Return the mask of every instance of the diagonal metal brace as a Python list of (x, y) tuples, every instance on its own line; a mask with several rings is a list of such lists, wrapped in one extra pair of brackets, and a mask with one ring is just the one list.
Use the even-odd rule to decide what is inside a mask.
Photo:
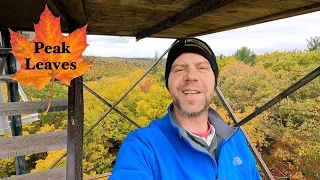
[[(248, 135), (242, 127), (240, 127), (240, 128), (244, 135), (246, 139), (249, 144), (250, 149), (255, 157), (255, 158), (262, 169), (262, 170), (266, 176), (267, 179), (270, 180), (274, 180), (274, 178), (272, 174), (267, 166), (264, 162), (258, 151), (253, 144), (250, 139)], [(231, 107), (228, 103), (226, 99), (221, 91), (219, 87), (218, 86), (215, 90), (219, 98), (228, 112), (230, 116), (235, 124), (238, 123), (238, 120)]]
[[(112, 104), (108, 102), (108, 101), (103, 98), (98, 94), (90, 88), (85, 84), (83, 82), (83, 87), (87, 90), (93, 95), (95, 96), (101, 101), (105, 104), (109, 106), (110, 107), (112, 107)], [(114, 110), (115, 111), (120, 115), (136, 126), (138, 128), (142, 127), (135, 122), (135, 121), (130, 118), (125, 114), (119, 110), (119, 109), (115, 107)]]
[(298, 81), (271, 100), (246, 117), (234, 126), (238, 126), (239, 127), (243, 125), (255, 117), (274, 105), (294, 92), (298, 89), (302, 87), (320, 75), (320, 66), (314, 70)]

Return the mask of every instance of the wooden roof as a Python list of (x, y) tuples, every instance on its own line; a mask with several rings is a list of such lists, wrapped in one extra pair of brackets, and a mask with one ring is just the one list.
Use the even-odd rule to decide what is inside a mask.
[(172, 38), (191, 37), (223, 31), (279, 19), (312, 12), (320, 10), (320, 0), (219, 0), (115, 0), (22, 0), (7, 0), (5, 1), (0, 1), (0, 28), (12, 28), (16, 30), (28, 30), (33, 31), (33, 24), (37, 23), (46, 3), (54, 14), (62, 18), (62, 27), (64, 32), (68, 32), (68, 25), (81, 25), (88, 24), (88, 34), (102, 35), (133, 36), (139, 39), (146, 37)]

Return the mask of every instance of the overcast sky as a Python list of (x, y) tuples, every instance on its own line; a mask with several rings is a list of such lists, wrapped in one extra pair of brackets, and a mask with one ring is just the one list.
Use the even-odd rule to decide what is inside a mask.
[[(263, 54), (267, 52), (271, 52), (276, 50), (280, 51), (303, 50), (307, 49), (307, 39), (314, 36), (320, 36), (320, 11), (316, 12), (279, 20), (238, 29), (197, 37), (208, 43), (211, 47), (216, 55), (224, 54), (225, 55), (231, 55), (238, 49), (244, 45), (254, 51), (257, 54)], [(93, 35), (89, 35), (87, 40), (89, 47), (85, 50), (84, 55), (101, 56), (108, 57), (112, 56), (121, 57), (141, 57), (150, 58), (154, 57), (156, 51), (161, 55), (174, 41), (174, 39), (146, 38), (136, 42), (134, 37), (103, 36)]]

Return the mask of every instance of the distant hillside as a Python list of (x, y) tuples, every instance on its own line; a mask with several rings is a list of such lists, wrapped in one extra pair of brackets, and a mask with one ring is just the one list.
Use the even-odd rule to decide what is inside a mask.
[(128, 75), (129, 73), (138, 69), (146, 69), (151, 66), (151, 64), (155, 61), (151, 60), (148, 60), (148, 62), (145, 58), (144, 60), (127, 58), (111, 57), (100, 57), (88, 56), (84, 56), (84, 59), (89, 62), (93, 62), (94, 63), (84, 75), (84, 81), (91, 81), (100, 79), (103, 76), (107, 77), (116, 76), (121, 76), (123, 77)]
[(111, 57), (109, 58), (123, 59), (137, 60), (154, 60), (154, 58), (150, 58), (140, 57), (132, 57), (128, 58), (118, 57)]

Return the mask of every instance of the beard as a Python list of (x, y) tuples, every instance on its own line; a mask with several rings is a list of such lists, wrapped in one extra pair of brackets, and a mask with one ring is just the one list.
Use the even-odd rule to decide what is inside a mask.
[(180, 111), (183, 116), (193, 118), (201, 115), (207, 111), (210, 104), (213, 98), (213, 92), (210, 93), (209, 96), (205, 96), (205, 97), (204, 101), (201, 101), (199, 105), (196, 107), (192, 106), (197, 102), (195, 100), (189, 101), (183, 100), (183, 99), (179, 97), (177, 93), (172, 92), (172, 97), (173, 103)]

